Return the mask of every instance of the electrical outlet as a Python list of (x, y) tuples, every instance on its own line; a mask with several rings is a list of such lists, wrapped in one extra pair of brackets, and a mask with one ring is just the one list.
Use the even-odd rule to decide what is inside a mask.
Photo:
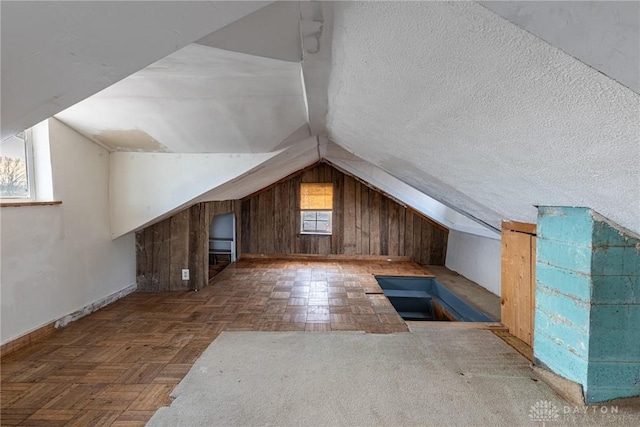
[(189, 269), (182, 269), (182, 280), (189, 280)]

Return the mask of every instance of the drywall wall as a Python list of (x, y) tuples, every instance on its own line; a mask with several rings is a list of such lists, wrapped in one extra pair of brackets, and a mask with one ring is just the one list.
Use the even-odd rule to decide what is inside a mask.
[(590, 206), (628, 229), (640, 233), (640, 217), (636, 211), (640, 203), (639, 170), (640, 95), (474, 2), (336, 2), (334, 14), (333, 64), (329, 88), (328, 136), (351, 152), (437, 200), (499, 229), (502, 219), (535, 223), (537, 212), (534, 205)]
[(133, 233), (112, 241), (110, 233), (108, 193), (109, 153), (53, 118), (49, 123), (50, 150), (55, 198), (62, 201), (62, 206), (0, 207), (1, 251), (1, 342), (5, 343), (41, 326), (64, 317), (135, 284), (135, 254)]
[(115, 152), (110, 154), (110, 205), (112, 237), (116, 238), (169, 214), (206, 192), (238, 177), (278, 154), (278, 151), (271, 153), (243, 154), (210, 154), (140, 153), (131, 153)]
[(208, 201), (217, 201), (241, 199), (304, 168), (320, 161), (317, 146), (317, 137), (310, 137), (295, 141), (290, 145), (282, 148), (281, 152), (253, 169), (204, 194), (196, 200), (199, 202)]
[(501, 296), (501, 250), (500, 235), (495, 239), (475, 235), (453, 230), (450, 230), (449, 235), (446, 260), (445, 265), (448, 268), (477, 283), (496, 295)]
[(35, 200), (40, 201), (53, 201), (53, 186), (50, 149), (49, 128), (48, 119), (31, 128), (32, 133), (33, 167), (34, 177), (33, 181), (35, 185)]

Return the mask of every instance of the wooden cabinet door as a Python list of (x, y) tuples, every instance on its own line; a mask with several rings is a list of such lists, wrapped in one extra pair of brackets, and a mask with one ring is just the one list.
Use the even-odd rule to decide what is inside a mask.
[(502, 235), (501, 299), (501, 321), (508, 328), (510, 333), (532, 346), (534, 322), (535, 298), (535, 253), (536, 241), (534, 224), (503, 222)]

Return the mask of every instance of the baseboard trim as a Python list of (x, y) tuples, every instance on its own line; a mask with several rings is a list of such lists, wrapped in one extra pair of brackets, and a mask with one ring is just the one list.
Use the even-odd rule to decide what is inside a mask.
[(402, 262), (408, 262), (412, 261), (411, 257), (405, 256), (372, 255), (359, 255), (337, 254), (282, 254), (242, 253), (240, 259), (270, 259), (313, 260), (323, 261), (324, 260), (344, 260), (367, 261), (379, 261)]
[(34, 330), (16, 338), (0, 346), (0, 358), (4, 357), (12, 353), (33, 343), (41, 340), (54, 333), (55, 329), (54, 322), (51, 322)]
[(536, 376), (550, 387), (550, 388), (567, 401), (578, 406), (585, 406), (584, 393), (581, 385), (575, 382), (556, 374), (542, 366), (533, 363), (532, 365), (532, 369)]
[(446, 321), (404, 321), (410, 329), (429, 328), (439, 328), (462, 329), (478, 329), (494, 331), (506, 331), (507, 329), (504, 325), (498, 322), (468, 322)]
[(82, 309), (69, 314), (42, 326), (32, 331), (18, 337), (0, 346), (0, 358), (8, 355), (31, 344), (41, 340), (54, 333), (56, 329), (65, 327), (70, 323), (94, 312), (138, 290), (135, 283), (131, 285), (82, 308)]

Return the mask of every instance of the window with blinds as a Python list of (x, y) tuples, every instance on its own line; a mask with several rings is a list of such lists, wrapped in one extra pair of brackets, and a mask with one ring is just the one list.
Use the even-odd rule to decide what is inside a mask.
[(333, 186), (331, 183), (301, 183), (300, 192), (301, 222), (301, 234), (321, 234), (330, 235), (332, 231)]

